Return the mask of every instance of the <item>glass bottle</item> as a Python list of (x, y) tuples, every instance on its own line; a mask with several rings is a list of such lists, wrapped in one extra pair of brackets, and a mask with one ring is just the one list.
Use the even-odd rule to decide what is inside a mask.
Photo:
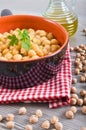
[(43, 13), (42, 15), (45, 17), (50, 19), (61, 24), (67, 31), (69, 35), (69, 37), (73, 35), (74, 35), (77, 30), (78, 24), (78, 17), (77, 16), (72, 9), (73, 8), (70, 8), (66, 2), (68, 1), (66, 0), (50, 0), (47, 8)]

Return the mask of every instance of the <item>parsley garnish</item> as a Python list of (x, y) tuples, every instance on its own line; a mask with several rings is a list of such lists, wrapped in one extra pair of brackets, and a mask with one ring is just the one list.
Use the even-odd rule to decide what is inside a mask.
[(28, 34), (28, 30), (25, 29), (22, 31), (19, 30), (19, 32), (20, 40), (22, 44), (21, 43), (22, 47), (23, 48), (24, 48), (28, 51), (30, 48), (30, 36)]
[(27, 51), (30, 50), (31, 46), (30, 45), (30, 36), (28, 34), (28, 30), (24, 29), (23, 31), (19, 30), (19, 39), (16, 37), (17, 36), (13, 34), (8, 36), (9, 39), (11, 40), (9, 44), (10, 46), (17, 45), (18, 45), (18, 43), (20, 38), (21, 46), (21, 47), (26, 49)]
[(12, 34), (14, 35), (10, 35), (7, 37), (11, 40), (9, 45), (12, 46), (16, 44), (17, 46), (18, 44), (18, 37), (17, 39), (16, 35)]

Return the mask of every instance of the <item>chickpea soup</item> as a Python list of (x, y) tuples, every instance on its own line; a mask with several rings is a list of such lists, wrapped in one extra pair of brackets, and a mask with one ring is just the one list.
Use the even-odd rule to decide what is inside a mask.
[(10, 33), (6, 32), (2, 34), (0, 32), (0, 60), (7, 60), (12, 61), (12, 60), (16, 61), (23, 60), (27, 60), (36, 59), (44, 56), (49, 55), (53, 53), (58, 50), (61, 46), (61, 43), (55, 38), (51, 32), (47, 32), (43, 30), (35, 30), (31, 28), (27, 29), (20, 29), (18, 28), (14, 30), (10, 30)]

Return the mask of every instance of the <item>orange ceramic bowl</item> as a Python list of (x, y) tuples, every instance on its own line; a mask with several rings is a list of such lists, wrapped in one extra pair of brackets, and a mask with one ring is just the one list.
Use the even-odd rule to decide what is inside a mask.
[[(64, 28), (59, 24), (52, 21), (48, 19), (44, 18), (40, 16), (24, 15), (12, 15), (8, 16), (5, 16), (0, 18), (0, 33), (9, 32), (12, 28), (12, 30), (17, 28), (24, 29), (32, 28), (36, 30), (41, 29), (46, 31), (47, 32), (52, 32), (56, 39), (62, 44), (61, 48), (52, 54), (47, 56), (42, 57), (42, 58), (26, 61), (0, 61), (0, 75), (11, 77), (20, 76), (21, 74), (28, 73), (26, 72), (32, 70), (32, 68), (37, 66), (38, 63), (42, 63), (42, 62), (46, 64), (46, 69), (49, 69), (50, 72), (50, 70), (49, 66), (51, 66), (52, 70), (51, 70), (51, 73), (57, 73), (53, 71), (54, 70), (56, 70), (52, 68), (61, 64), (62, 60), (63, 60), (65, 55), (68, 42), (68, 34)], [(26, 64), (27, 67), (28, 65), (27, 69), (24, 68), (25, 64)], [(18, 69), (15, 69), (15, 65), (16, 67)]]

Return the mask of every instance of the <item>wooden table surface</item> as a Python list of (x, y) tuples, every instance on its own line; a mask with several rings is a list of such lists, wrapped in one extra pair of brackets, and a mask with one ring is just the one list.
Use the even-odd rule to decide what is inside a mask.
[[(54, 109), (49, 109), (48, 104), (49, 103), (33, 103), (29, 104), (23, 103), (20, 103), (16, 104), (10, 104), (6, 105), (4, 104), (0, 104), (0, 115), (1, 113), (4, 117), (9, 113), (13, 113), (15, 116), (15, 128), (12, 130), (24, 130), (25, 125), (29, 122), (28, 120), (30, 115), (36, 113), (34, 112), (38, 109), (41, 109), (43, 113), (43, 118), (40, 118), (39, 122), (38, 123), (33, 125), (33, 130), (44, 130), (41, 128), (41, 124), (43, 120), (49, 119), (54, 115), (58, 116), (61, 123), (62, 121), (63, 125), (63, 130), (80, 130), (81, 127), (86, 127), (86, 115), (83, 115), (81, 111), (81, 107), (76, 106), (78, 110), (76, 115), (75, 115), (74, 119), (70, 120), (65, 118), (65, 113), (68, 109), (69, 111), (70, 106), (66, 106)], [(82, 31), (86, 26), (86, 0), (79, 0), (75, 1), (77, 2), (75, 6), (75, 10), (77, 15), (78, 15), (79, 24), (78, 25), (78, 29), (76, 33), (73, 37), (70, 38), (70, 46), (76, 46), (80, 44), (86, 44), (86, 37)], [(19, 108), (23, 106), (25, 106), (27, 109), (27, 115), (23, 116), (19, 116), (18, 113)], [(86, 88), (86, 83), (77, 83), (76, 86), (79, 94), (80, 89), (84, 88), (85, 90)], [(0, 9), (6, 8), (5, 0), (0, 0), (1, 4), (0, 5)], [(5, 130), (5, 122), (0, 122), (0, 128), (1, 130)], [(12, 0), (6, 1), (11, 4), (10, 6), (7, 2), (8, 8), (9, 5), (11, 9), (12, 5), (13, 5)], [(39, 2), (39, 8), (37, 8), (37, 12), (40, 9), (40, 12), (44, 10), (41, 9), (42, 7), (42, 6)], [(23, 5), (21, 1), (21, 6), (20, 11), (22, 11)], [(31, 1), (29, 0), (28, 1), (28, 6)], [(30, 11), (31, 12), (31, 7), (30, 10), (28, 10), (28, 12)], [(35, 10), (34, 8), (32, 11), (34, 12)], [(44, 1), (42, 0), (41, 1), (44, 3)], [(43, 7), (44, 8), (45, 8), (44, 4)], [(51, 129), (52, 128), (48, 129), (51, 130)], [(16, 5), (15, 8), (16, 10)], [(35, 0), (34, 2), (36, 2)], [(45, 1), (46, 3), (46, 0)], [(71, 57), (72, 59), (72, 56)]]

